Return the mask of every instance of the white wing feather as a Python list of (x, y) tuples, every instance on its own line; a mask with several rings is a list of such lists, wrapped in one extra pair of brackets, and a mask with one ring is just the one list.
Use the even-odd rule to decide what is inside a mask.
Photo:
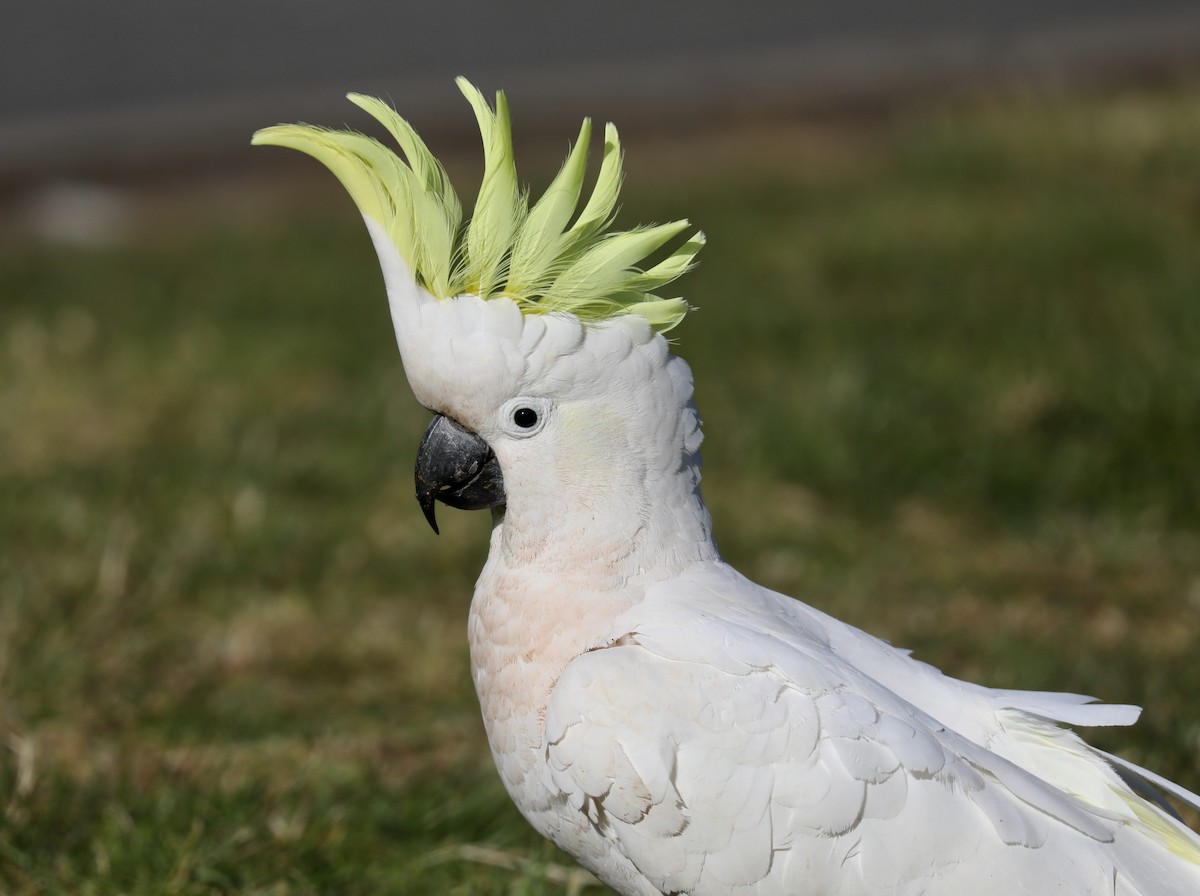
[(1200, 841), (1145, 802), (1138, 804), (1193, 851), (1190, 858), (1148, 827), (1129, 801), (1131, 793), (1104, 757), (1046, 718), (1128, 718), (1129, 710), (1086, 706), (1081, 697), (989, 690), (957, 681), (842, 623), (753, 585), (727, 567), (710, 568), (652, 589), (646, 600), (618, 622), (611, 645), (585, 653), (569, 665), (554, 688), (545, 716), (548, 788), (564, 796), (645, 880), (648, 893), (726, 894), (873, 893), (951, 894), (1072, 893), (1184, 894), (1200, 891)]

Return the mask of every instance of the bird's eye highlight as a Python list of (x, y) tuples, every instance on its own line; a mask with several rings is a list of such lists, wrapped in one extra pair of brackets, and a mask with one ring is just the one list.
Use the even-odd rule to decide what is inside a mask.
[(516, 409), (513, 413), (513, 422), (519, 427), (526, 429), (530, 429), (537, 425), (539, 418), (537, 411), (530, 407), (523, 406)]

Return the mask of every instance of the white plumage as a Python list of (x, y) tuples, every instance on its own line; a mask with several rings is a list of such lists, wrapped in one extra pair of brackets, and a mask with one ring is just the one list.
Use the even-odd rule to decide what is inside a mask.
[[(498, 514), (470, 615), (471, 660), (493, 754), (508, 791), (530, 823), (622, 894), (718, 896), (817, 894), (1136, 894), (1160, 896), (1200, 893), (1200, 838), (1131, 789), (1112, 762), (1059, 724), (1124, 725), (1137, 719), (1136, 707), (1099, 705), (1077, 695), (993, 690), (953, 679), (845, 623), (750, 582), (719, 559), (698, 487), (699, 426), (686, 365), (636, 317), (585, 327), (566, 317), (527, 317), (502, 300), (437, 302), (392, 291), (393, 311), (409, 376), (421, 402), (462, 422), (492, 445), (503, 469), (509, 503)], [(472, 387), (443, 393), (446, 366), (428, 357), (429, 338), (420, 340), (422, 357), (439, 371), (431, 391), (408, 358), (414, 333), (449, 329), (459, 346), (499, 338), (505, 359), (526, 358), (497, 379), (493, 352), (456, 351), (452, 369)], [(516, 396), (540, 396), (553, 402), (552, 418), (534, 438), (512, 438), (495, 414)]]
[[(700, 422), (692, 402), (691, 373), (644, 316), (629, 313), (586, 325), (569, 313), (525, 313), (510, 297), (433, 297), (420, 286), (388, 229), (363, 208), (383, 269), (400, 352), (417, 400), (459, 426), (503, 473), (503, 503), (495, 509), (488, 560), (477, 584), (469, 620), (472, 670), (495, 763), (514, 802), (532, 825), (624, 896), (1012, 896), (1016, 894), (1187, 896), (1200, 893), (1200, 838), (1144, 794), (1146, 777), (1198, 808), (1196, 795), (1087, 746), (1064, 725), (1126, 725), (1137, 719), (1136, 707), (1098, 705), (1077, 695), (993, 690), (953, 679), (845, 623), (749, 582), (719, 558), (699, 489)], [(337, 134), (291, 128), (277, 141), (306, 148), (310, 140), (365, 203), (397, 228), (399, 206), (377, 207), (397, 190), (361, 186), (384, 164), (353, 135), (333, 150)]]
[[(568, 665), (553, 691), (545, 719), (550, 790), (561, 792), (641, 870), (651, 886), (630, 893), (1179, 893), (1196, 892), (1197, 869), (1152, 846), (1129, 803), (1127, 788), (1110, 767), (1071, 736), (1031, 712), (1020, 693), (986, 692), (946, 678), (884, 644), (748, 582), (727, 567), (713, 565), (659, 586), (617, 627), (630, 629), (617, 646), (585, 654)], [(1039, 694), (1029, 701), (1038, 712), (1054, 712), (1054, 700)], [(1082, 718), (1077, 698), (1061, 697), (1063, 713)], [(1109, 707), (1090, 707), (1101, 724), (1109, 720)], [(885, 685), (864, 668), (892, 673)]]

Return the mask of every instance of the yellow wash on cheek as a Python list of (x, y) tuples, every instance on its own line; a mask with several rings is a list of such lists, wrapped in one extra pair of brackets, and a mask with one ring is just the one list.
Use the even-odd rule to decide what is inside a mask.
[(625, 481), (630, 464), (624, 462), (629, 456), (630, 448), (625, 435), (621, 412), (609, 405), (572, 403), (558, 409), (558, 427), (560, 435), (557, 447), (557, 467), (569, 471), (571, 478), (583, 489), (598, 494), (624, 488), (631, 484)]

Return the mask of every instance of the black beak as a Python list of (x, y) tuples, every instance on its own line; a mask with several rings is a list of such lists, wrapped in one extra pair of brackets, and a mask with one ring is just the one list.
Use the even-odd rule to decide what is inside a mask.
[(505, 502), (503, 478), (496, 457), (486, 442), (451, 418), (437, 414), (422, 437), (418, 451), (415, 469), (416, 496), (425, 516), (435, 533), (439, 532), (435, 515), (435, 499), (453, 507), (471, 510), (491, 507)]

